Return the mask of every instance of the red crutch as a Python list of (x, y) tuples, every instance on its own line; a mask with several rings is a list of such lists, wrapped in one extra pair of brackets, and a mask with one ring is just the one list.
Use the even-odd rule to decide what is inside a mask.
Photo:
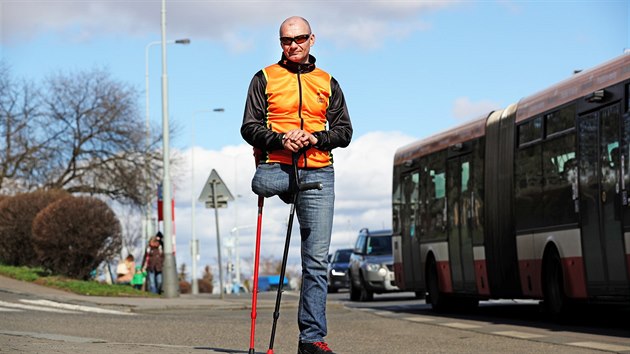
[[(262, 216), (264, 201), (264, 196), (258, 196), (258, 213), (257, 217), (256, 240), (254, 266), (253, 286), (252, 293), (251, 327), (249, 354), (255, 354), (255, 329), (257, 313), (256, 311), (257, 307), (258, 280), (260, 253), (262, 222)], [(259, 164), (261, 151), (255, 148), (254, 149), (254, 154), (256, 166)]]
[(252, 295), (251, 325), (250, 343), (249, 354), (255, 354), (254, 345), (255, 347), (255, 324), (257, 315), (256, 311), (257, 305), (258, 281), (259, 264), (260, 254), (261, 233), (262, 223), (262, 214), (264, 202), (264, 197), (260, 196), (258, 198), (258, 214), (257, 218), (256, 239), (255, 253), (253, 286)]

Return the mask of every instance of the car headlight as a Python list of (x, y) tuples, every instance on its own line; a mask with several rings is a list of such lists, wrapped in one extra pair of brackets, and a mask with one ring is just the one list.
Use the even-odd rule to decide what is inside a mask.
[(367, 270), (371, 272), (378, 272), (381, 267), (381, 265), (377, 264), (367, 264)]
[(332, 269), (331, 274), (334, 276), (341, 276), (345, 275), (345, 272), (336, 270), (334, 269)]
[(378, 271), (378, 275), (382, 277), (385, 277), (387, 274), (387, 269), (385, 267), (381, 267)]

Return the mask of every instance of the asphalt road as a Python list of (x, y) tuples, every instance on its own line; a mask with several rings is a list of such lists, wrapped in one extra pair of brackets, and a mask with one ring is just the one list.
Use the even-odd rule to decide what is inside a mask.
[[(630, 353), (630, 339), (624, 325), (590, 327), (586, 324), (556, 325), (537, 318), (537, 306), (526, 303), (489, 303), (482, 306), (479, 312), (463, 315), (436, 315), (420, 300), (413, 299), (411, 294), (377, 295), (372, 303), (352, 303), (347, 300), (347, 293), (331, 294), (328, 309), (329, 335), (326, 340), (337, 353), (579, 353), (615, 352)], [(101, 305), (80, 303), (88, 308), (98, 308), (117, 312), (98, 313), (65, 307), (52, 307), (41, 302), (43, 294), (0, 291), (0, 353), (247, 353), (249, 345), (251, 310), (245, 306), (218, 306), (216, 301), (207, 301), (208, 305), (182, 306), (130, 307), (116, 304)], [(297, 346), (297, 294), (288, 292), (283, 295), (283, 302), (274, 345), (275, 353), (295, 353)], [(266, 353), (268, 347), (275, 293), (260, 293), (261, 305), (258, 310), (256, 341), (257, 353)], [(250, 296), (246, 295), (233, 301), (247, 304)], [(43, 307), (67, 312), (42, 311)], [(70, 299), (67, 303), (76, 304), (81, 301)], [(64, 303), (61, 298), (55, 297), (55, 302)], [(36, 309), (19, 307), (24, 305), (31, 306)]]

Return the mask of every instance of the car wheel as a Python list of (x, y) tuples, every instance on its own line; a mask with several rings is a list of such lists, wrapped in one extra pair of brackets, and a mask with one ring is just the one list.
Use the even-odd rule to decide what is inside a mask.
[(338, 289), (334, 287), (330, 287), (329, 285), (328, 289), (328, 293), (337, 293), (338, 291)]
[(350, 280), (350, 300), (353, 301), (359, 301), (360, 299), (360, 289), (355, 286), (355, 283), (351, 277)]
[(362, 275), (361, 275), (360, 279), (361, 289), (360, 287), (360, 292), (359, 301), (364, 302), (368, 302), (373, 300), (373, 292), (369, 291), (367, 288), (366, 283)]

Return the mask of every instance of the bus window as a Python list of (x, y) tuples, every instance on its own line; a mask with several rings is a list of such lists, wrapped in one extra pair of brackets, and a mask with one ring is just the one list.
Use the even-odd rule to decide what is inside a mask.
[(571, 105), (560, 110), (545, 115), (546, 135), (548, 137), (567, 131), (575, 127), (575, 105)]
[(567, 224), (577, 222), (577, 216), (573, 202), (574, 198), (574, 184), (571, 179), (572, 172), (567, 171), (567, 162), (575, 158), (575, 132), (557, 138), (546, 141), (543, 145), (543, 182), (543, 202), (544, 224), (546, 226)]
[(416, 236), (416, 225), (418, 206), (419, 184), (419, 173), (417, 172), (403, 177), (403, 188), (404, 192), (402, 198), (401, 219), (402, 217), (402, 233), (407, 234), (408, 233), (410, 237)]
[(430, 239), (446, 239), (446, 201), (445, 194), (446, 188), (445, 181), (445, 164), (444, 153), (437, 153), (429, 160), (429, 176), (427, 190), (428, 209), (430, 221), (429, 229), (427, 237)]
[(480, 138), (473, 146), (473, 157), (471, 169), (470, 169), (472, 185), (470, 189), (472, 206), (471, 213), (471, 225), (473, 232), (473, 245), (481, 245), (484, 241), (484, 229), (483, 225), (484, 216), (483, 212), (484, 208), (484, 170), (485, 140)]
[(393, 181), (392, 207), (392, 226), (394, 234), (401, 234), (401, 214), (400, 216), (402, 206), (401, 195), (401, 186), (400, 175), (399, 171), (395, 171)]
[(541, 226), (542, 217), (543, 213), (540, 207), (542, 203), (542, 178), (541, 145), (537, 144), (526, 148), (519, 149), (516, 154), (515, 169), (515, 226), (517, 230), (529, 229)]
[(542, 117), (538, 117), (534, 119), (521, 124), (517, 127), (518, 131), (518, 142), (519, 146), (537, 141), (542, 139), (542, 131), (543, 133), (542, 124)]

